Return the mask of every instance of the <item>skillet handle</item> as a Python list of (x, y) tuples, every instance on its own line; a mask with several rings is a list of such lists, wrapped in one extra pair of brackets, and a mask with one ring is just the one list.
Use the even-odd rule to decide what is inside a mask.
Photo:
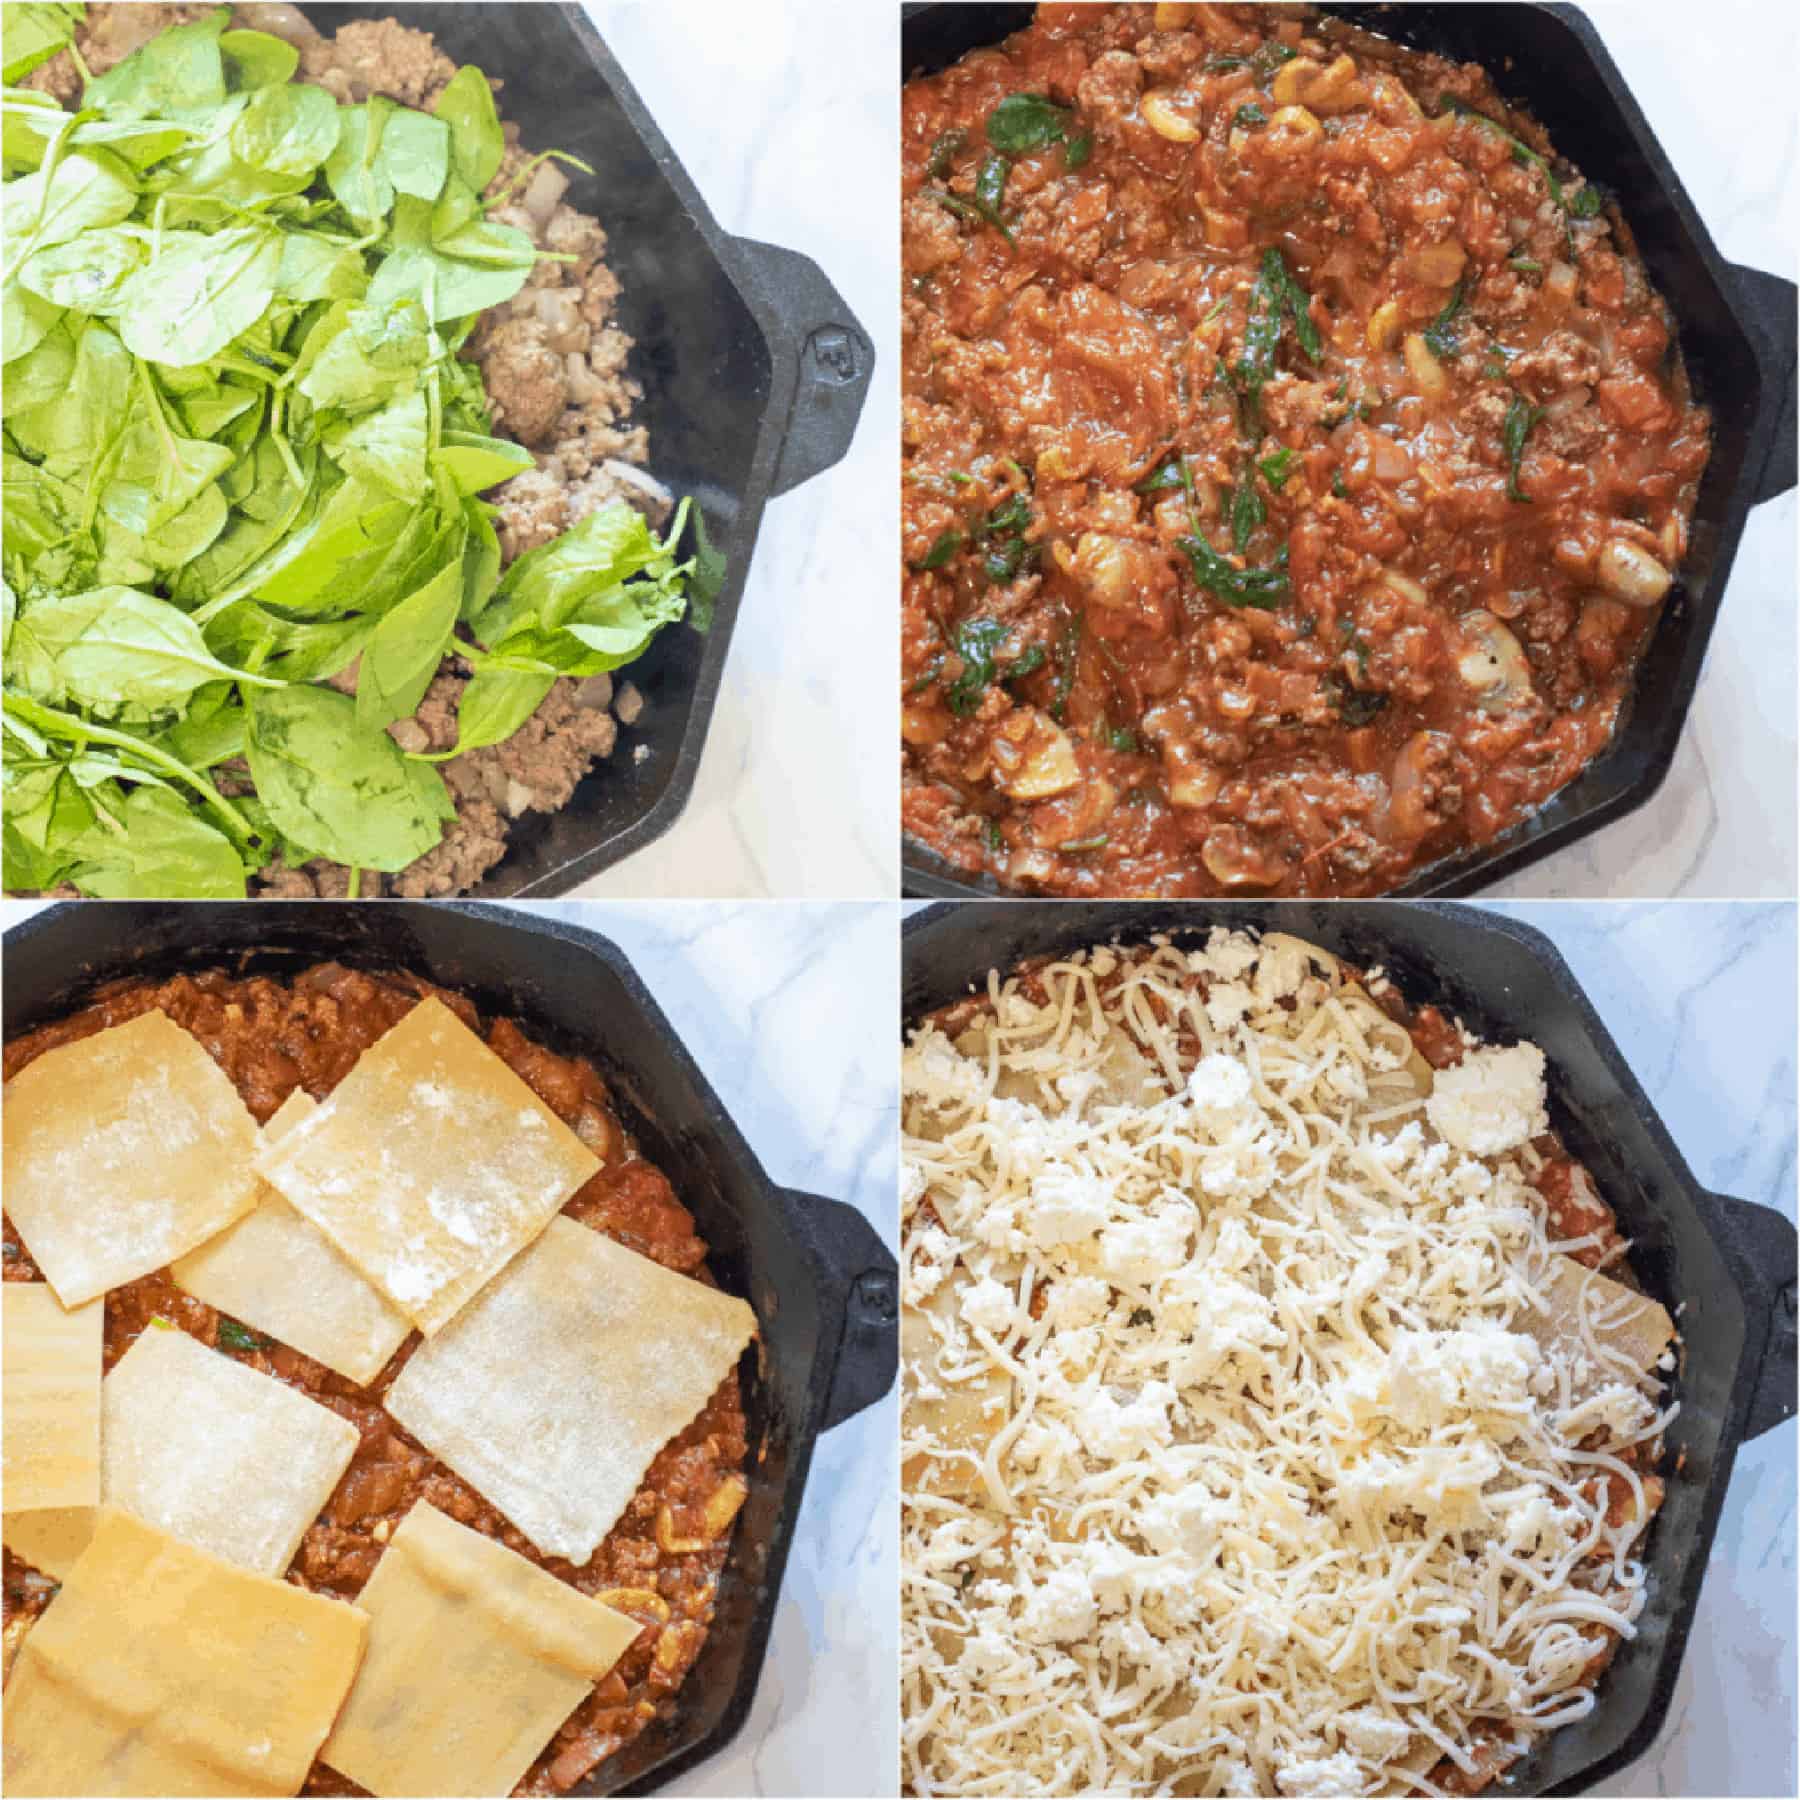
[(738, 237), (736, 247), (757, 276), (767, 301), (788, 330), (797, 360), (796, 388), (770, 493), (782, 495), (836, 464), (848, 451), (870, 384), (876, 355), (868, 337), (819, 265), (799, 251)]
[(898, 1273), (896, 1256), (869, 1221), (850, 1204), (788, 1188), (787, 1193), (817, 1256), (826, 1282), (820, 1296), (827, 1313), (825, 1343), (832, 1345), (830, 1388), (819, 1429), (828, 1431), (878, 1400), (893, 1386), (898, 1370)]
[(1759, 1313), (1766, 1319), (1767, 1333), (1742, 1436), (1745, 1442), (1793, 1417), (1796, 1411), (1796, 1229), (1794, 1223), (1770, 1207), (1727, 1196), (1714, 1196), (1747, 1278), (1747, 1296), (1753, 1317)]
[(1796, 285), (1791, 280), (1743, 265), (1732, 264), (1736, 293), (1758, 336), (1757, 356), (1762, 388), (1778, 397), (1768, 455), (1751, 491), (1757, 504), (1776, 497), (1796, 486)]

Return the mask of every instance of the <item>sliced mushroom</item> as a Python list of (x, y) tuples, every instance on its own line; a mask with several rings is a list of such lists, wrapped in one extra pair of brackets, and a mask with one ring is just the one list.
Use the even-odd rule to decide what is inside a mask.
[(1670, 573), (1653, 555), (1635, 543), (1621, 539), (1613, 539), (1603, 546), (1596, 561), (1596, 581), (1600, 587), (1615, 598), (1634, 606), (1649, 607), (1658, 604), (1667, 592), (1672, 580)]
[(1392, 838), (1408, 843), (1417, 841), (1441, 822), (1443, 791), (1452, 766), (1453, 743), (1447, 734), (1423, 729), (1408, 740), (1397, 755), (1391, 772), (1388, 832)]
[(1482, 608), (1463, 614), (1457, 623), (1464, 643), (1455, 661), (1461, 681), (1474, 692), (1483, 710), (1492, 713), (1504, 712), (1533, 693), (1530, 665), (1516, 637), (1496, 616)]
[(1202, 860), (1209, 873), (1221, 886), (1259, 888), (1274, 886), (1281, 878), (1283, 869), (1258, 848), (1241, 827), (1226, 825), (1215, 828), (1204, 841), (1201, 851)]
[(1408, 372), (1417, 391), (1428, 400), (1437, 400), (1447, 392), (1448, 380), (1444, 368), (1421, 334), (1416, 332), (1406, 335), (1403, 344), (1403, 356)]
[(1313, 150), (1323, 139), (1323, 127), (1319, 119), (1307, 107), (1287, 106), (1276, 110), (1262, 136), (1262, 146), (1267, 155), (1285, 159), (1296, 158)]

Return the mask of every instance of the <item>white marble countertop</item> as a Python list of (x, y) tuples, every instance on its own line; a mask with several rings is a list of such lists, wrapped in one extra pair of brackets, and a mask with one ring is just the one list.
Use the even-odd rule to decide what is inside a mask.
[[(620, 904), (601, 907), (549, 901), (522, 905), (599, 931), (622, 948), (773, 1181), (851, 1203), (896, 1242), (898, 956), (892, 905)], [(818, 1440), (761, 1679), (749, 1718), (732, 1744), (664, 1790), (687, 1796), (893, 1795), (898, 1787), (898, 1395), (889, 1396)], [(42, 902), (16, 902), (0, 911), (8, 928), (41, 908)]]
[(693, 798), (669, 834), (577, 890), (581, 895), (884, 897), (898, 892), (898, 807), (894, 691), (898, 661), (894, 572), (898, 565), (897, 384), (898, 235), (895, 221), (898, 7), (864, 0), (795, 0), (743, 9), (642, 0), (590, 0), (589, 12), (723, 229), (805, 252), (822, 266), (877, 347), (877, 365), (856, 438), (844, 462), (767, 507)]
[[(1791, 905), (1676, 904), (1619, 906), (1506, 904), (1491, 907), (1533, 925), (1555, 941), (1650, 1098), (1697, 1179), (1713, 1191), (1768, 1204), (1794, 1217), (1796, 1161), (1796, 925)], [(1796, 1786), (1796, 1425), (1790, 1421), (1739, 1451), (1667, 1723), (1647, 1754), (1591, 1791), (1612, 1796), (1793, 1794)]]
[[(1673, 768), (1656, 798), (1627, 817), (1490, 890), (1494, 896), (1781, 898), (1796, 892), (1795, 560), (1796, 498), (1792, 492), (1750, 513)], [(1792, 277), (1800, 260), (1800, 222), (1790, 201), (1796, 174), (1796, 117), (1790, 96), (1800, 10), (1751, 0), (1716, 0), (1703, 33), (1690, 30), (1692, 11), (1675, 0), (1588, 0), (1588, 12), (1726, 260)], [(1695, 95), (1728, 92), (1729, 106), (1695, 105)]]

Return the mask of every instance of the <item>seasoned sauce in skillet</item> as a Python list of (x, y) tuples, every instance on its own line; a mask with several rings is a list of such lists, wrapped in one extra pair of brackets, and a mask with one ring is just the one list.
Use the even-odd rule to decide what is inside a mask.
[(960, 868), (1051, 894), (1376, 894), (1445, 855), (1490, 843), (1573, 779), (1608, 744), (1685, 545), (1710, 422), (1689, 397), (1667, 314), (1606, 197), (1556, 157), (1540, 126), (1506, 108), (1483, 70), (1410, 51), (1284, 6), (1045, 4), (1029, 30), (906, 87), (903, 106), (903, 818), (907, 832)]
[[(381, 1410), (380, 1399), (420, 1339), (413, 1334), (376, 1381), (366, 1389), (184, 1294), (163, 1270), (107, 1294), (104, 1363), (110, 1369), (155, 1316), (301, 1391), (358, 1426), (363, 1441), (319, 1519), (309, 1528), (287, 1579), (303, 1588), (352, 1600), (373, 1572), (386, 1541), (416, 1501), (424, 1500), (641, 1622), (644, 1629), (621, 1661), (563, 1726), (517, 1790), (527, 1794), (561, 1794), (671, 1708), (710, 1628), (731, 1530), (703, 1542), (707, 1500), (741, 1489), (746, 1447), (744, 1411), (735, 1374), (655, 1460), (625, 1514), (584, 1568), (542, 1555), (468, 1485), (429, 1455)], [(664, 1175), (637, 1154), (593, 1066), (537, 1046), (509, 1020), (482, 1021), (467, 999), (405, 974), (373, 974), (324, 963), (287, 982), (210, 973), (159, 983), (128, 981), (102, 988), (85, 1010), (6, 1044), (6, 1078), (49, 1050), (158, 1008), (191, 1032), (225, 1070), (257, 1119), (264, 1122), (296, 1087), (322, 1099), (348, 1073), (360, 1054), (428, 994), (451, 1006), (602, 1159), (602, 1168), (566, 1205), (567, 1215), (684, 1275), (707, 1280), (706, 1246)], [(7, 1657), (57, 1588), (8, 1550), (3, 1568)], [(5, 1280), (41, 1279), (9, 1220), (4, 1231)], [(305, 1792), (349, 1795), (363, 1791), (316, 1763)]]

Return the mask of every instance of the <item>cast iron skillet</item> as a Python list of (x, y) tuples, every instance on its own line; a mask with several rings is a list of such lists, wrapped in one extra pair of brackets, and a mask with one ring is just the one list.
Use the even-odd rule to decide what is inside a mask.
[(580, 4), (302, 2), (301, 10), (326, 34), (351, 19), (391, 17), (434, 34), (445, 53), (500, 80), (500, 116), (519, 123), (526, 148), (567, 150), (597, 171), (595, 178), (570, 168), (569, 203), (599, 218), (609, 235), (607, 262), (622, 283), (618, 320), (637, 344), (628, 366), (646, 392), (633, 417), (649, 430), (651, 471), (678, 495), (691, 494), (703, 509), (711, 539), (728, 557), (728, 578), (707, 637), (681, 626), (660, 632), (647, 655), (623, 672), (648, 698), (646, 711), (558, 814), (527, 814), (510, 830), (508, 854), (474, 890), (484, 896), (563, 894), (669, 830), (689, 799), (714, 708), (764, 505), (838, 462), (849, 447), (875, 362), (871, 342), (819, 266), (800, 253), (723, 232)]
[(1589, 1718), (1548, 1735), (1493, 1791), (1515, 1796), (1580, 1793), (1645, 1751), (1666, 1717), (1736, 1449), (1796, 1412), (1795, 1226), (1770, 1207), (1708, 1193), (1699, 1186), (1575, 978), (1547, 938), (1514, 921), (1458, 905), (1381, 902), (1052, 902), (936, 906), (918, 911), (903, 927), (903, 1016), (909, 1024), (1027, 957), (1109, 942), (1140, 943), (1154, 931), (1204, 932), (1213, 925), (1293, 933), (1366, 967), (1381, 965), (1410, 1000), (1435, 1001), (1485, 1037), (1535, 1040), (1549, 1058), (1551, 1122), (1615, 1209), (1634, 1245), (1630, 1261), (1642, 1281), (1679, 1319), (1684, 1345), (1674, 1389), (1682, 1408), (1669, 1433), (1668, 1492), (1644, 1549), (1651, 1578), (1637, 1638), (1620, 1646)]
[(4, 1030), (7, 1039), (75, 1010), (95, 984), (124, 976), (161, 977), (211, 968), (283, 977), (325, 958), (372, 969), (405, 968), (470, 996), (486, 1016), (505, 1014), (560, 1053), (591, 1058), (608, 1083), (624, 1122), (695, 1214), (721, 1285), (751, 1301), (759, 1323), (759, 1352), (743, 1378), (750, 1450), (745, 1471), (751, 1487), (721, 1580), (713, 1629), (667, 1723), (659, 1722), (603, 1764), (577, 1793), (647, 1793), (729, 1742), (747, 1715), (758, 1679), (815, 1440), (885, 1394), (897, 1372), (896, 1267), (893, 1252), (854, 1207), (772, 1184), (619, 948), (594, 932), (502, 908), (463, 903), (250, 902), (187, 906), (121, 903), (55, 906), (9, 931), (3, 942)]
[[(1694, 508), (1690, 548), (1637, 670), (1635, 686), (1610, 747), (1542, 808), (1489, 845), (1440, 860), (1392, 891), (1410, 897), (1472, 893), (1588, 835), (1651, 799), (1667, 774), (1689, 709), (1749, 507), (1785, 492), (1796, 483), (1796, 289), (1792, 281), (1724, 261), (1589, 18), (1574, 5), (1481, 0), (1458, 4), (1353, 4), (1327, 0), (1320, 10), (1402, 43), (1484, 65), (1507, 100), (1526, 109), (1547, 128), (1559, 152), (1615, 193), (1654, 283), (1671, 305), (1695, 396), (1713, 410), (1713, 450)], [(903, 6), (903, 77), (941, 70), (974, 47), (992, 45), (1030, 22), (1035, 6), (1012, 3), (942, 4)], [(903, 845), (906, 890), (931, 898), (1003, 893), (991, 876), (971, 877), (908, 836)]]

